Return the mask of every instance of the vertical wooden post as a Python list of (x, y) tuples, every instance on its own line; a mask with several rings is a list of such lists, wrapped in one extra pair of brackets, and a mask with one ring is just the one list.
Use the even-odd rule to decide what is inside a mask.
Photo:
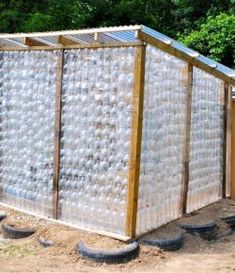
[(61, 126), (61, 120), (62, 100), (61, 101), (62, 93), (62, 83), (63, 69), (63, 65), (64, 51), (62, 50), (58, 52), (56, 71), (56, 88), (55, 109), (55, 129), (54, 134), (55, 132), (54, 138), (55, 136), (54, 143), (54, 162), (53, 183), (53, 218), (57, 219), (58, 217), (58, 203), (59, 183), (60, 161), (60, 148)]
[(224, 85), (224, 114), (224, 161), (222, 189), (222, 197), (225, 199), (226, 195), (230, 195), (231, 189), (231, 140), (232, 142), (231, 135), (231, 125), (232, 127), (231, 120), (232, 94), (230, 93), (230, 89), (229, 84), (225, 82)]
[[(235, 101), (232, 100), (232, 86), (230, 86), (229, 91), (230, 89), (231, 103), (231, 110), (230, 114), (231, 118), (231, 128), (230, 126), (231, 132), (231, 139), (230, 137), (231, 142), (231, 146), (230, 153), (228, 157), (230, 159), (229, 164), (230, 162), (230, 172), (231, 176), (230, 177), (231, 193), (231, 197), (234, 201), (235, 199)], [(229, 151), (228, 152), (229, 154)]]
[(182, 208), (182, 212), (184, 215), (187, 211), (187, 199), (188, 195), (189, 179), (189, 171), (190, 151), (190, 143), (191, 123), (191, 118), (192, 98), (193, 78), (193, 67), (191, 64), (187, 64), (187, 66), (185, 70), (185, 77), (186, 97), (186, 107), (185, 124), (184, 141), (183, 162), (183, 191)]
[(146, 46), (142, 45), (136, 47), (134, 74), (133, 109), (131, 136), (130, 159), (129, 181), (128, 184), (127, 208), (126, 221), (126, 235), (132, 238), (134, 238), (136, 234), (137, 210), (138, 200), (139, 179), (140, 169), (141, 150), (142, 134), (143, 113), (144, 103), (144, 91), (145, 69), (145, 64)]

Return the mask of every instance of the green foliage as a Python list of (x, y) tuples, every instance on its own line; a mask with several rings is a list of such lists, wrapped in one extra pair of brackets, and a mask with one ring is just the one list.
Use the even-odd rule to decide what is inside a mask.
[(186, 44), (186, 45), (215, 60), (223, 63), (229, 66), (235, 66), (235, 48), (234, 44), (235, 38), (235, 15), (229, 15), (222, 13), (214, 18), (212, 17), (208, 17), (207, 21), (201, 25), (200, 29), (196, 31), (192, 31), (188, 36), (182, 38), (182, 42)]
[(22, 29), (24, 29), (25, 32), (42, 31), (48, 31), (52, 29), (53, 25), (53, 18), (49, 15), (38, 12), (36, 12), (28, 15), (28, 19), (24, 22)]
[(189, 46), (194, 48), (202, 53), (222, 62), (229, 65), (234, 65), (234, 24), (235, 0), (65, 0), (0, 0), (0, 32), (12, 33), (15, 32), (27, 32), (56, 30), (75, 29), (93, 27), (138, 24), (144, 24), (174, 38), (179, 38)]

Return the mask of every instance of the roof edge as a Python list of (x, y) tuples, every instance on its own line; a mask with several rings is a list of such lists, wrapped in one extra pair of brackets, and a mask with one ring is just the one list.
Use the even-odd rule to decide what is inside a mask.
[(108, 32), (127, 31), (135, 31), (140, 30), (145, 26), (141, 25), (131, 25), (129, 26), (121, 26), (111, 27), (91, 28), (87, 29), (71, 30), (55, 31), (43, 32), (23, 33), (10, 33), (12, 34), (5, 33), (7, 34), (1, 33), (0, 35), (0, 39), (11, 38), (22, 38), (27, 37), (31, 38), (38, 37), (43, 37), (65, 35), (88, 34), (97, 33)]
[(137, 34), (137, 38), (168, 53), (169, 54), (174, 56), (201, 69), (210, 74), (211, 74), (232, 85), (235, 86), (235, 70), (232, 69), (212, 60), (189, 48), (167, 36), (156, 31), (143, 25), (142, 25), (140, 29)]

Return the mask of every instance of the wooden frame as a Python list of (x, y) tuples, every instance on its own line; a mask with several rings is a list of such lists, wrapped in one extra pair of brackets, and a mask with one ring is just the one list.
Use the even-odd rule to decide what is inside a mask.
[(138, 202), (139, 177), (140, 171), (141, 148), (142, 136), (143, 109), (144, 105), (144, 91), (145, 69), (145, 63), (146, 47), (147, 46), (143, 45), (136, 48), (135, 61), (134, 80), (133, 103), (133, 111), (131, 133), (130, 161), (129, 179), (128, 188), (127, 204), (126, 223), (126, 236), (133, 238), (135, 237), (136, 233), (137, 214)]
[(191, 116), (192, 100), (193, 78), (193, 67), (191, 64), (187, 64), (185, 71), (185, 78), (186, 98), (186, 105), (185, 124), (184, 141), (183, 162), (183, 188), (182, 209), (182, 214), (185, 214), (187, 211), (187, 199), (188, 195), (189, 179), (189, 173), (190, 151), (190, 145), (191, 123)]
[(69, 39), (61, 35), (58, 37), (58, 43), (64, 46), (70, 45), (74, 45), (79, 44), (79, 43), (71, 39)]
[(62, 50), (58, 52), (56, 72), (56, 90), (55, 111), (55, 126), (54, 155), (54, 162), (53, 183), (53, 218), (58, 219), (58, 205), (59, 184), (60, 162), (60, 149), (61, 127), (61, 123), (62, 101), (62, 86), (63, 68), (63, 64), (64, 54), (63, 50)]
[(224, 85), (224, 133), (224, 171), (222, 189), (222, 197), (225, 198), (225, 197), (230, 195), (231, 193), (231, 155), (232, 127), (231, 113), (232, 109), (232, 96), (231, 89), (228, 83), (225, 82)]
[(24, 44), (30, 47), (35, 46), (47, 46), (47, 44), (32, 38), (26, 37), (24, 39)]
[[(231, 103), (231, 139), (228, 139), (228, 141), (231, 140), (231, 155), (230, 153), (231, 158), (227, 158), (230, 159), (231, 167), (230, 166), (231, 174), (231, 184), (230, 182), (231, 188), (231, 197), (234, 201), (235, 199), (235, 100), (232, 100)], [(229, 93), (232, 94), (232, 86), (230, 86), (229, 89)]]
[(139, 46), (143, 45), (143, 42), (138, 42), (124, 43), (122, 44), (114, 42), (113, 43), (103, 44), (99, 44), (99, 43), (88, 45), (76, 44), (60, 46), (39, 46), (21, 47), (23, 48), (15, 47), (7, 47), (1, 48), (0, 46), (0, 51), (29, 51), (48, 50), (56, 50), (83, 49), (87, 48), (94, 49), (105, 48), (120, 47), (124, 47)]

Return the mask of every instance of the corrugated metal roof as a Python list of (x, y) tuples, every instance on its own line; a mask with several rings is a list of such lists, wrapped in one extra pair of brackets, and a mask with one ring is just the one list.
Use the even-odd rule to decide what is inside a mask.
[[(33, 49), (32, 44), (27, 44), (25, 39), (33, 40), (33, 45), (39, 44), (49, 47), (60, 48), (66, 46), (66, 41), (71, 48), (73, 44), (79, 46), (91, 46), (95, 44), (104, 46), (109, 44), (123, 45), (133, 43), (144, 42), (137, 33), (142, 33), (158, 41), (175, 50), (176, 52), (181, 53), (201, 64), (209, 68), (206, 70), (212, 69), (219, 72), (218, 75), (224, 75), (229, 78), (235, 79), (235, 70), (225, 66), (206, 57), (176, 41), (163, 34), (144, 25), (137, 25), (133, 26), (128, 26), (112, 27), (89, 29), (76, 30), (64, 31), (33, 33), (5, 34), (0, 34), (0, 50), (7, 50), (14, 49), (18, 50), (23, 49)], [(60, 36), (66, 39), (63, 43), (59, 41)]]

